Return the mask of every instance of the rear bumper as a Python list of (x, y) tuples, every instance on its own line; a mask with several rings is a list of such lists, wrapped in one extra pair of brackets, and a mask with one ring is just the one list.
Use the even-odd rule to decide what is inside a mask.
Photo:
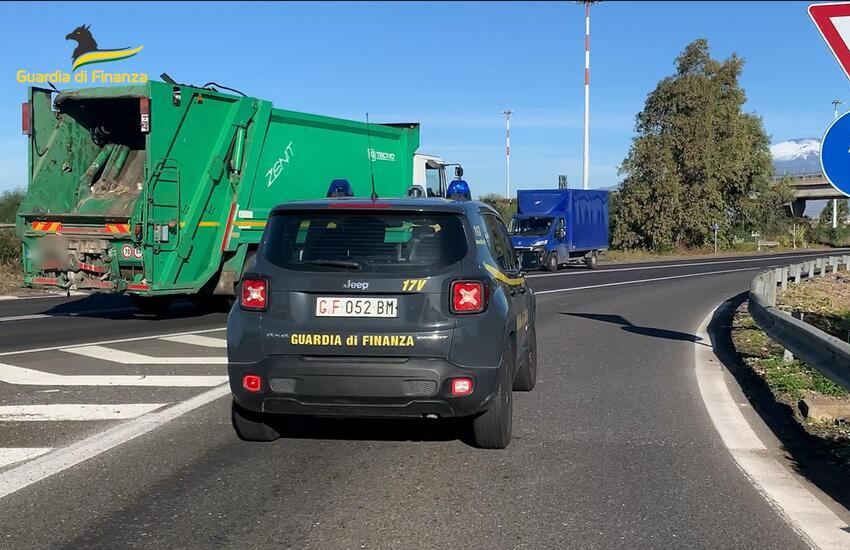
[[(487, 367), (465, 368), (441, 359), (415, 358), (406, 359), (386, 358), (273, 356), (254, 363), (230, 363), (228, 369), (231, 388), (235, 401), (247, 410), (272, 414), (293, 414), (348, 417), (382, 417), (415, 418), (431, 414), (441, 417), (460, 417), (478, 414), (486, 409), (497, 388), (499, 369)], [(450, 380), (456, 377), (467, 377), (473, 379), (473, 393), (467, 396), (455, 397), (450, 395)], [(243, 389), (242, 379), (247, 373), (262, 377), (261, 391), (254, 393)]]

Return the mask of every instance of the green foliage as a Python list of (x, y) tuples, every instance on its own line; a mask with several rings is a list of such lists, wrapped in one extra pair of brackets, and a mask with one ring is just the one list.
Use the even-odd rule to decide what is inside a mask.
[(487, 204), (495, 209), (499, 214), (506, 226), (517, 210), (516, 199), (507, 199), (495, 193), (489, 193), (479, 197), (478, 200)]
[(793, 400), (797, 401), (805, 397), (805, 391), (813, 391), (823, 395), (841, 397), (847, 396), (848, 392), (825, 377), (815, 370), (798, 361), (784, 362), (780, 357), (760, 360), (760, 365), (764, 370), (766, 380), (773, 391), (789, 395)]
[(734, 54), (722, 62), (711, 58), (707, 41), (700, 39), (689, 44), (677, 59), (676, 74), (662, 80), (648, 96), (643, 110), (637, 115), (636, 136), (619, 170), (625, 177), (612, 211), (613, 223), (612, 241), (616, 247), (661, 250), (682, 247), (696, 247), (713, 242), (712, 223), (720, 224), (721, 244), (729, 244), (733, 228), (753, 228), (766, 203), (772, 216), (784, 190), (771, 190), (772, 167), (768, 139), (759, 116), (741, 111), (746, 97), (739, 83), (744, 61)]
[[(829, 200), (824, 208), (820, 213), (818, 221), (819, 225), (829, 226), (831, 228), (833, 216), (833, 201)], [(850, 213), (850, 208), (848, 208), (848, 199), (837, 200), (838, 206), (838, 221), (839, 227), (843, 226), (847, 226), (848, 216)]]
[(23, 190), (12, 190), (0, 193), (0, 223), (14, 223), (16, 214), (24, 197), (25, 193)]
[(15, 235), (13, 231), (6, 229), (0, 229), (0, 265), (16, 265), (20, 263), (21, 243)]
[(813, 241), (823, 244), (827, 244), (835, 247), (850, 246), (850, 226), (840, 226), (834, 229), (828, 224), (820, 224), (811, 229), (811, 236)]

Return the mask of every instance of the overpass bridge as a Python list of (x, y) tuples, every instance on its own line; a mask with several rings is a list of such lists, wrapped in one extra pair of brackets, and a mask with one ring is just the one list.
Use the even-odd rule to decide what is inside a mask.
[(805, 210), (807, 200), (842, 199), (848, 198), (833, 187), (821, 172), (814, 173), (790, 173), (776, 174), (773, 179), (775, 183), (785, 178), (791, 178), (791, 187), (794, 191), (794, 199), (790, 206), (792, 214), (796, 217), (801, 217)]

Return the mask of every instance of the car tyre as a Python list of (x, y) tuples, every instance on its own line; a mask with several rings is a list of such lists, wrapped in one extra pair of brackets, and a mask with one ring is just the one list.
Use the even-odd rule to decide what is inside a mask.
[(559, 263), (557, 252), (553, 251), (548, 255), (546, 263), (546, 270), (552, 272), (558, 271)]
[(515, 359), (512, 347), (508, 346), (504, 351), (502, 361), (499, 368), (500, 372), (500, 380), (499, 387), (488, 409), (482, 414), (474, 418), (472, 422), (473, 439), (475, 446), (484, 449), (504, 449), (509, 445), (512, 435), (512, 391), (511, 376)]
[(253, 442), (270, 442), (276, 440), (281, 436), (277, 429), (270, 425), (265, 415), (247, 410), (241, 407), (234, 401), (232, 404), (232, 425), (238, 437), (243, 440)]
[(513, 382), (513, 390), (518, 391), (530, 391), (536, 386), (537, 372), (537, 343), (535, 326), (530, 326), (528, 352), (522, 365), (518, 370)]
[(585, 265), (590, 269), (596, 269), (598, 266), (598, 252), (594, 251), (585, 257)]

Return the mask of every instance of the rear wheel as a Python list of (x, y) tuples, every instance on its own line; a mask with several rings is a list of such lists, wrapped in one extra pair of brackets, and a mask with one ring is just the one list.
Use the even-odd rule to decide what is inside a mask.
[(528, 351), (525, 360), (518, 370), (513, 382), (513, 390), (520, 391), (529, 391), (533, 389), (536, 384), (537, 370), (537, 351), (536, 330), (532, 325), (529, 335)]
[(546, 270), (553, 272), (558, 270), (559, 262), (557, 252), (553, 251), (548, 255), (546, 263)]
[(586, 266), (590, 269), (596, 269), (598, 265), (598, 252), (593, 250), (589, 255), (585, 257), (585, 262)]
[(130, 300), (133, 305), (144, 313), (162, 313), (167, 310), (174, 301), (175, 297), (170, 295), (162, 296), (152, 296), (130, 295)]
[(262, 413), (258, 413), (247, 410), (241, 407), (234, 401), (232, 404), (232, 424), (237, 435), (241, 439), (245, 441), (258, 442), (268, 442), (277, 440), (280, 436), (279, 432), (269, 424), (267, 416)]
[(504, 351), (502, 361), (499, 368), (500, 372), (500, 378), (499, 387), (488, 409), (482, 414), (474, 418), (472, 422), (473, 439), (476, 446), (485, 449), (504, 449), (509, 445), (512, 435), (512, 390), (511, 377), (515, 360), (512, 346), (508, 346)]

